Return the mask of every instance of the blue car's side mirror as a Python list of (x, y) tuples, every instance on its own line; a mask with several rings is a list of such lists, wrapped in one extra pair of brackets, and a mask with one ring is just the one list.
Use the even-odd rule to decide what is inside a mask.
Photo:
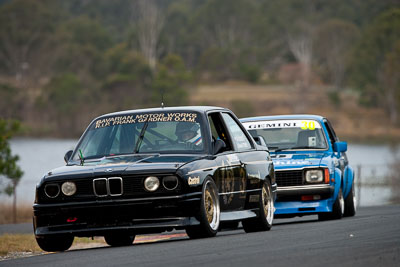
[(263, 137), (261, 136), (257, 136), (253, 137), (254, 141), (259, 145), (267, 147), (267, 145)]
[(335, 142), (333, 146), (333, 150), (336, 152), (346, 152), (347, 150), (347, 142)]

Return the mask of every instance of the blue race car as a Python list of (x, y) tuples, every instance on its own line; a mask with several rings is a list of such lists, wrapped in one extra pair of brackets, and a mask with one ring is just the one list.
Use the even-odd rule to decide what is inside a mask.
[(283, 116), (268, 116), (245, 118), (240, 120), (245, 127), (258, 143), (269, 147), (275, 167), (276, 181), (278, 186), (275, 217), (289, 217), (318, 214), (318, 220), (339, 219), (343, 216), (354, 216), (356, 212), (356, 201), (354, 189), (354, 171), (350, 166), (346, 155), (347, 143), (339, 141), (329, 121), (324, 117), (313, 115), (287, 115)]

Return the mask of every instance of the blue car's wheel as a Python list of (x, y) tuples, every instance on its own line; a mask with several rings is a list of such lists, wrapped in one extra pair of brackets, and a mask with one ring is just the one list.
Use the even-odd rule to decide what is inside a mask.
[(345, 200), (344, 215), (346, 217), (350, 217), (355, 215), (356, 211), (356, 207), (357, 205), (355, 191), (354, 186), (354, 182), (348, 195)]
[(345, 203), (342, 192), (342, 189), (340, 188), (338, 196), (333, 205), (332, 212), (330, 212), (322, 213), (318, 214), (318, 219), (321, 220), (326, 220), (341, 219), (343, 216), (345, 208)]

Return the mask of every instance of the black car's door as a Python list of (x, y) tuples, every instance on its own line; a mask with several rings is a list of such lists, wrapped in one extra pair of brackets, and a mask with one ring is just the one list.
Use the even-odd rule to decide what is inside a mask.
[(250, 191), (257, 191), (261, 187), (260, 180), (264, 177), (268, 176), (270, 170), (267, 168), (271, 165), (268, 164), (268, 152), (262, 150), (258, 151), (254, 148), (255, 144), (252, 141), (250, 135), (245, 132), (244, 128), (240, 126), (240, 122), (235, 119), (232, 114), (225, 112), (227, 113), (222, 113), (223, 120), (227, 127), (228, 131), (233, 143), (236, 154), (241, 164), (239, 182), (239, 191), (242, 192), (238, 194), (240, 200), (240, 204), (244, 207), (246, 201), (247, 193)]
[(241, 163), (241, 171), (247, 179), (241, 181), (245, 182), (247, 183), (241, 185), (240, 190), (246, 190), (239, 194), (241, 202), (241, 204), (245, 205), (246, 196), (249, 196), (248, 202), (257, 202), (258, 198), (257, 197), (262, 185), (262, 180), (269, 177), (272, 186), (275, 186), (275, 178), (272, 160), (271, 159), (267, 148), (263, 149), (256, 149), (255, 144), (240, 122), (230, 113), (222, 113), (223, 120), (227, 126), (228, 131), (230, 135), (235, 148), (236, 154)]
[(213, 142), (218, 139), (224, 140), (226, 147), (217, 154), (215, 160), (217, 165), (219, 166), (214, 175), (214, 178), (219, 189), (220, 203), (222, 210), (239, 210), (243, 208), (246, 196), (244, 192), (246, 184), (247, 177), (236, 151), (234, 142), (232, 140), (226, 124), (224, 123), (220, 112), (213, 113), (209, 113), (208, 116)]

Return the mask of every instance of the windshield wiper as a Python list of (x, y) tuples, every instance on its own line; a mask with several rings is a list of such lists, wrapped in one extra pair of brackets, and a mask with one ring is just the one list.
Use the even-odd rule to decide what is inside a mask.
[(301, 149), (318, 149), (321, 147), (317, 147), (303, 146), (297, 146), (293, 147), (290, 147), (282, 148), (274, 150), (274, 152), (277, 152), (285, 150)]
[(83, 156), (81, 149), (79, 149), (79, 151), (78, 155), (80, 160), (80, 164), (83, 166), (85, 159)]
[(139, 148), (144, 137), (145, 132), (148, 125), (148, 119), (147, 119), (144, 126), (143, 127), (138, 138), (138, 140), (135, 146), (135, 148), (134, 153), (138, 153), (139, 152)]

